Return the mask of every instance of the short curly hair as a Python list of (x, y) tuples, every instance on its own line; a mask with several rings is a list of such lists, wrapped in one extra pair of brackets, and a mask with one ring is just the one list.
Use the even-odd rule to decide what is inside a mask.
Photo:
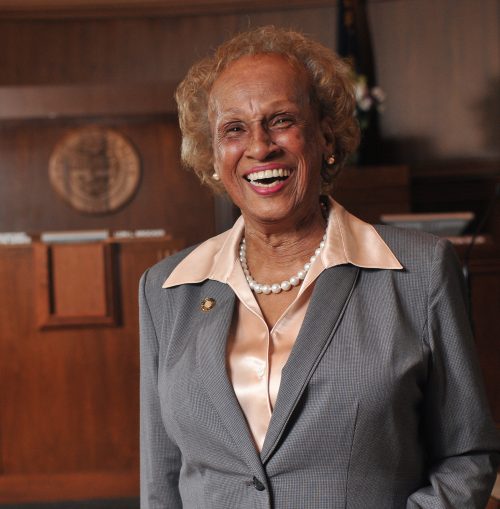
[(203, 183), (207, 184), (216, 192), (224, 191), (221, 183), (212, 178), (214, 169), (213, 162), (212, 136), (209, 120), (209, 97), (213, 84), (221, 73), (234, 61), (242, 57), (263, 54), (278, 54), (305, 70), (312, 85), (312, 94), (319, 107), (320, 118), (331, 117), (333, 127), (335, 164), (333, 168), (326, 165), (321, 169), (324, 188), (328, 188), (350, 154), (354, 152), (359, 142), (359, 128), (355, 115), (355, 98), (351, 67), (330, 49), (298, 32), (272, 26), (266, 26), (240, 33), (217, 48), (212, 56), (207, 57), (194, 64), (178, 87), (175, 96), (178, 105), (179, 121), (182, 134), (181, 159), (185, 166), (193, 169)]

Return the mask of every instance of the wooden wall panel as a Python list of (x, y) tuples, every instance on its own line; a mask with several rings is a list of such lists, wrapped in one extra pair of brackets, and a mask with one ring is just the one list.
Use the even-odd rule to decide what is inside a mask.
[[(500, 157), (498, 117), (500, 113), (499, 90), (500, 70), (500, 4), (496, 0), (367, 0), (379, 82), (387, 94), (386, 110), (381, 119), (384, 137), (388, 139), (386, 160), (404, 163), (434, 159)], [(205, 10), (197, 16), (119, 18), (119, 9), (116, 18), (90, 19), (0, 20), (0, 86), (91, 84), (168, 81), (174, 83), (183, 77), (190, 64), (236, 31), (261, 24), (272, 23), (301, 29), (332, 48), (336, 46), (336, 2), (330, 6), (253, 9), (243, 12), (216, 12), (222, 6), (214, 4), (214, 15)]]
[(214, 10), (220, 13), (231, 12), (244, 12), (257, 9), (270, 10), (279, 8), (286, 9), (291, 9), (303, 7), (332, 6), (332, 0), (184, 0), (149, 0), (145, 2), (141, 0), (87, 0), (83, 2), (79, 0), (25, 0), (21, 3), (16, 0), (0, 0), (0, 15), (7, 18), (53, 19), (70, 18), (98, 18), (171, 16), (212, 14)]
[(36, 302), (37, 324), (40, 329), (54, 327), (64, 329), (71, 327), (117, 325), (116, 306), (117, 281), (115, 275), (115, 266), (117, 261), (114, 255), (113, 242), (92, 242), (72, 244), (59, 244), (47, 245), (36, 241), (34, 245), (34, 276), (33, 295)]
[[(500, 249), (498, 244), (488, 243), (481, 245), (476, 245), (469, 254), (469, 270), (470, 282), (469, 287), (471, 306), (472, 323), (476, 345), (490, 407), (498, 428), (500, 431), (500, 394), (498, 385), (499, 379), (498, 375), (500, 363), (500, 323), (497, 319), (498, 311), (498, 302), (500, 302)], [(467, 246), (457, 246), (457, 250), (462, 261), (467, 251)]]
[[(110, 494), (114, 494), (113, 499), (138, 499), (139, 487), (139, 477), (137, 471), (125, 472), (114, 472), (98, 472), (16, 475), (0, 476), (0, 504), (6, 503), (9, 509), (31, 509), (61, 507), (60, 505), (50, 505), (46, 503), (56, 501), (80, 501), (75, 503), (63, 503), (63, 507), (83, 508), (81, 500), (106, 500), (110, 498)], [(89, 507), (104, 507), (108, 508), (123, 507), (135, 507), (128, 504), (117, 504), (111, 501), (98, 504), (88, 504)], [(32, 505), (35, 500), (37, 504)]]
[[(124, 322), (120, 333), (115, 329), (91, 329), (52, 331), (38, 331), (34, 312), (34, 293), (25, 277), (33, 271), (32, 250), (18, 248), (15, 262), (1, 268), (11, 270), (6, 288), (2, 282), (2, 328), (1, 332), (2, 384), (2, 408), (9, 410), (1, 412), (3, 471), (5, 475), (16, 474), (120, 470), (135, 469), (137, 460), (137, 423), (134, 416), (138, 410), (137, 397), (138, 354), (137, 349), (137, 314), (135, 310), (124, 315)], [(133, 301), (138, 274), (125, 275), (123, 285), (128, 299)]]
[[(100, 244), (83, 244), (81, 245), (58, 245), (51, 248), (52, 256), (53, 288), (55, 313), (61, 316), (96, 315), (105, 315), (107, 311), (106, 291), (105, 286), (107, 277), (105, 260), (103, 250), (97, 250)], [(77, 293), (79, 298), (74, 298)]]
[(139, 116), (166, 114), (177, 116), (177, 107), (174, 100), (175, 83), (167, 82), (144, 83), (136, 83), (93, 85), (65, 85), (0, 87), (0, 121), (9, 120), (25, 120), (72, 117), (80, 118), (85, 117), (128, 116), (134, 115)]
[(90, 120), (58, 120), (0, 124), (0, 231), (26, 231), (35, 233), (46, 230), (85, 229), (140, 229), (163, 228), (175, 237), (184, 239), (188, 243), (195, 243), (212, 235), (214, 231), (213, 197), (207, 188), (202, 188), (194, 175), (181, 168), (179, 160), (180, 137), (175, 118), (120, 118), (97, 119), (93, 122), (113, 128), (128, 137), (138, 150), (142, 161), (142, 177), (138, 190), (130, 202), (114, 213), (102, 215), (91, 215), (78, 212), (60, 198), (50, 185), (48, 174), (48, 161), (55, 144), (67, 131), (78, 126), (88, 124)]
[(372, 223), (380, 223), (380, 217), (384, 214), (406, 213), (410, 212), (410, 181), (409, 168), (405, 166), (385, 166), (374, 167), (366, 166), (360, 167), (346, 166), (336, 178), (331, 195), (348, 210), (362, 220)]
[(140, 275), (150, 265), (181, 247), (179, 243), (166, 240), (146, 240), (140, 241), (125, 241), (114, 245), (119, 282), (116, 286), (121, 312), (121, 324), (115, 327), (53, 330), (40, 331), (36, 324), (32, 246), (0, 247), (0, 422), (0, 502), (131, 496), (138, 495), (138, 376), (139, 372), (137, 288)]
[[(496, 318), (498, 314), (498, 304), (500, 300), (500, 258), (484, 263), (478, 263), (472, 267), (472, 285), (471, 290), (473, 298), (472, 310), (475, 329), (475, 334), (483, 375), (486, 382), (486, 390), (495, 421), (500, 430), (500, 392), (498, 384), (499, 380), (500, 356), (500, 324)], [(484, 316), (489, 316), (490, 320), (485, 320)]]
[(88, 83), (178, 81), (184, 76), (190, 65), (232, 34), (248, 27), (271, 23), (303, 30), (330, 46), (335, 45), (335, 9), (331, 7), (257, 11), (245, 13), (168, 18), (99, 19), (91, 20), (26, 20), (22, 21), (0, 20), (0, 86)]

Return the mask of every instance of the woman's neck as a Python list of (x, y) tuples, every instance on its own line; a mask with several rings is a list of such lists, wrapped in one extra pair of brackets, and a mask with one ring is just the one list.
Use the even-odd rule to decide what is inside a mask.
[(307, 262), (318, 246), (325, 232), (327, 222), (319, 203), (317, 208), (309, 214), (305, 215), (301, 220), (289, 225), (263, 225), (245, 221), (245, 237), (247, 262), (253, 278), (258, 281), (270, 281), (275, 282), (281, 279), (287, 279), (296, 272)]

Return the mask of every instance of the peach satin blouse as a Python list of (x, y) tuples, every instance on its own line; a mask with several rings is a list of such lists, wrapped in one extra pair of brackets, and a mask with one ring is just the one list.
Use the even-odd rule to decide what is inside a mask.
[(271, 416), (278, 394), (282, 369), (286, 363), (299, 331), (312, 295), (315, 280), (326, 268), (347, 263), (366, 268), (401, 269), (401, 265), (373, 227), (351, 215), (337, 203), (331, 200), (325, 247), (310, 269), (295, 299), (279, 319), (271, 330), (267, 326), (256, 300), (247, 283), (239, 262), (238, 251), (244, 227), (243, 219), (239, 217), (232, 229), (203, 243), (185, 258), (174, 270), (164, 284), (164, 288), (211, 279), (228, 284), (238, 297), (227, 343), (227, 370), (236, 395), (258, 450), (262, 448)]

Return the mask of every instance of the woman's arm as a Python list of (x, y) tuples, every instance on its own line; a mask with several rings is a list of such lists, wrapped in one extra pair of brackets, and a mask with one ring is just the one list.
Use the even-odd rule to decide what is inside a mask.
[(425, 340), (431, 352), (431, 361), (427, 388), (425, 398), (423, 427), (429, 453), (429, 484), (411, 495), (408, 500), (407, 509), (427, 508), (431, 509), (484, 509), (494, 482), (500, 446), (483, 388), (480, 370), (477, 360), (468, 318), (463, 280), (458, 260), (451, 245), (442, 239), (437, 245), (430, 280), (427, 324)]
[[(146, 295), (148, 271), (141, 278), (139, 293), (140, 317), (140, 433), (141, 509), (169, 509), (182, 508), (178, 487), (178, 480), (181, 463), (181, 457), (179, 449), (170, 439), (166, 433), (161, 415), (158, 391), (158, 355), (159, 347), (155, 324), (151, 312)], [(155, 303), (159, 306), (159, 292)]]

